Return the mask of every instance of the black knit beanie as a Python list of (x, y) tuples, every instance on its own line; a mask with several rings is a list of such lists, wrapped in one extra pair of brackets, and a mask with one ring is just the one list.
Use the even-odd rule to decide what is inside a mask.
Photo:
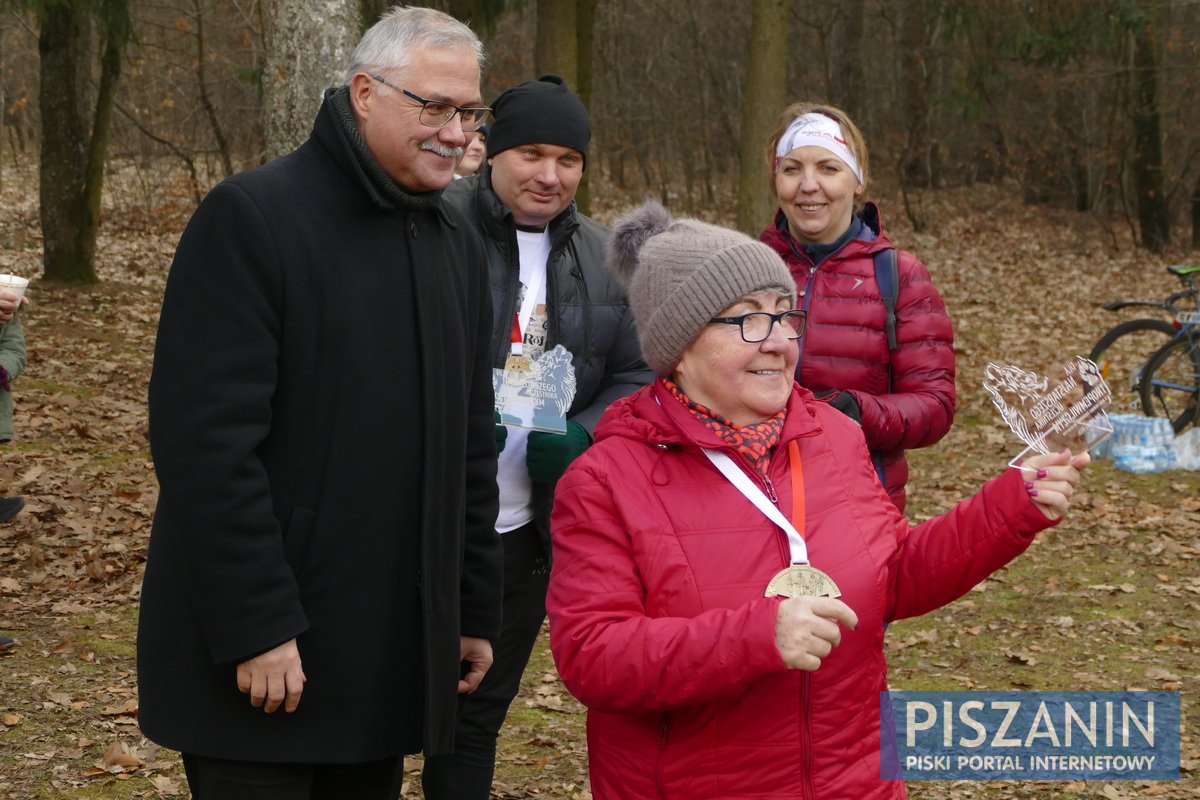
[(575, 149), (583, 155), (586, 168), (586, 154), (591, 132), (589, 115), (580, 97), (567, 86), (564, 79), (556, 75), (546, 75), (534, 81), (528, 81), (504, 92), (493, 103), (493, 117), (486, 143), (488, 158), (513, 147), (528, 144), (552, 144)]

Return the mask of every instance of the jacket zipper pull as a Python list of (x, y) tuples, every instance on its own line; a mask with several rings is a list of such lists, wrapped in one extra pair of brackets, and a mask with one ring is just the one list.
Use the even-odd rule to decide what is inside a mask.
[(778, 498), (772, 482), (768, 476), (763, 476), (763, 480), (767, 491), (768, 498), (772, 501), (773, 504), (778, 505)]

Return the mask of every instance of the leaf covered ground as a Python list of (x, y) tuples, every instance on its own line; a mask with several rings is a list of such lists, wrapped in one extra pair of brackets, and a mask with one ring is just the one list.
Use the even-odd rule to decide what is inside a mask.
[[(159, 300), (170, 257), (189, 210), (133, 184), (110, 195), (99, 251), (101, 285), (82, 289), (35, 282), (24, 315), (30, 365), (16, 383), (18, 437), (0, 455), (0, 493), (25, 495), (26, 511), (0, 528), (0, 633), (19, 640), (13, 653), (0, 658), (0, 800), (187, 797), (178, 755), (143, 740), (136, 725), (135, 626), (147, 537), (157, 491), (147, 447), (145, 400)], [(1127, 475), (1100, 461), (1090, 472), (1069, 520), (1043, 535), (1024, 557), (948, 609), (891, 627), (887, 645), (893, 689), (1173, 689), (1183, 693), (1183, 769), (1180, 782), (909, 783), (912, 798), (1200, 797), (1200, 744), (1191, 725), (1200, 669), (1200, 472)], [(901, 219), (899, 198), (884, 198), (892, 237), (927, 261), (952, 313), (957, 337), (960, 405), (954, 431), (937, 446), (913, 454), (909, 516), (916, 521), (941, 512), (1002, 468), (1014, 451), (1013, 440), (980, 387), (984, 362), (997, 359), (1045, 371), (1089, 346), (1117, 317), (1098, 306), (1119, 296), (1159, 297), (1175, 287), (1163, 267), (1188, 255), (1160, 258), (1133, 251), (1124, 235), (1085, 215), (1026, 206), (1007, 190), (984, 187), (918, 197), (929, 231), (917, 234)], [(500, 798), (589, 798), (582, 710), (559, 684), (544, 643), (538, 647), (502, 740), (495, 789)], [(40, 274), (40, 242), (34, 177), (8, 170), (0, 187), (0, 272)], [(405, 797), (418, 799), (420, 759), (412, 759)]]

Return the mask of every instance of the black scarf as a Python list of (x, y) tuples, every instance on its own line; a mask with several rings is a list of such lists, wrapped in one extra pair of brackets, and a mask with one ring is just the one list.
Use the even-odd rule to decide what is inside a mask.
[(413, 194), (394, 181), (383, 169), (369, 151), (362, 137), (350, 103), (348, 86), (342, 86), (330, 92), (328, 99), (343, 132), (364, 174), (381, 199), (397, 208), (417, 211), (438, 209), (440, 201), (441, 190)]

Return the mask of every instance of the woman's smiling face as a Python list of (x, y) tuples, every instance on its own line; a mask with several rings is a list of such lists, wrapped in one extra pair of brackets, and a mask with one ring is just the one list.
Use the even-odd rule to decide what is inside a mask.
[(862, 192), (862, 186), (847, 164), (828, 150), (818, 146), (808, 145), (794, 149), (781, 159), (775, 175), (775, 186), (778, 202), (788, 222), (791, 235), (802, 243), (833, 243), (850, 227), (855, 201)]
[[(713, 324), (706, 326), (702, 334), (687, 347), (673, 373), (673, 379), (690, 399), (704, 405), (738, 425), (748, 425), (766, 420), (785, 407), (792, 390), (798, 354), (797, 340), (788, 338), (783, 323), (774, 324), (767, 339), (757, 343), (745, 343), (737, 325)], [(768, 291), (752, 293), (740, 299), (714, 316), (722, 317), (737, 316), (757, 311), (776, 313), (792, 308), (791, 298)]]

